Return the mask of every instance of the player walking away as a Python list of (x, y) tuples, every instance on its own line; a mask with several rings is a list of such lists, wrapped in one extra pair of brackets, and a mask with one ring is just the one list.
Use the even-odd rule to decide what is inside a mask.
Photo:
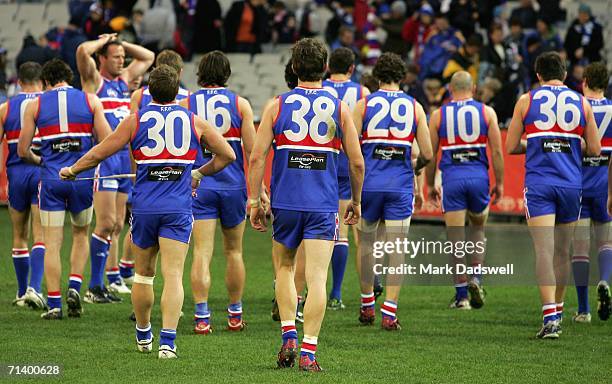
[[(77, 63), (84, 92), (97, 94), (103, 105), (106, 118), (113, 131), (123, 119), (129, 115), (130, 103), (129, 82), (135, 78), (144, 74), (154, 61), (154, 53), (139, 46), (118, 40), (115, 34), (101, 35), (99, 39), (82, 43), (77, 50)], [(97, 180), (94, 185), (94, 209), (96, 213), (96, 225), (92, 234), (90, 251), (91, 263), (91, 278), (85, 300), (89, 303), (107, 303), (122, 300), (108, 291), (103, 284), (106, 262), (110, 251), (113, 264), (108, 266), (111, 271), (109, 288), (115, 292), (125, 293), (129, 292), (116, 269), (120, 234), (123, 228), (125, 218), (127, 195), (131, 187), (131, 180), (127, 178)], [(96, 176), (104, 177), (119, 174), (131, 174), (131, 162), (127, 147), (105, 161), (95, 170)], [(133, 58), (129, 66), (124, 67), (126, 53)], [(99, 63), (99, 71), (93, 57), (95, 53)]]
[(273, 252), (277, 254), (276, 297), (280, 311), (283, 343), (278, 358), (278, 367), (292, 367), (297, 356), (297, 332), (295, 326), (297, 295), (294, 283), (295, 258), (296, 250), (303, 240), (305, 250), (305, 272), (309, 295), (304, 310), (304, 334), (299, 365), (304, 371), (321, 371), (315, 356), (318, 337), (326, 306), (326, 279), (333, 246), (338, 230), (338, 206), (337, 157), (342, 144), (348, 157), (353, 199), (344, 218), (347, 224), (355, 224), (360, 216), (360, 200), (364, 167), (356, 132), (352, 123), (348, 106), (321, 87), (327, 61), (326, 47), (318, 40), (306, 38), (297, 42), (293, 49), (291, 62), (300, 82), (295, 89), (279, 96), (264, 112), (250, 160), (249, 184), (251, 213), (251, 223), (258, 232), (267, 230), (265, 212), (261, 204), (260, 192), (267, 154), (274, 140), (274, 152), (272, 185), (273, 239)]
[(602, 63), (593, 63), (585, 68), (585, 78), (583, 83), (584, 95), (592, 108), (602, 151), (600, 156), (584, 156), (582, 160), (582, 196), (580, 216), (574, 236), (572, 266), (578, 299), (578, 311), (573, 317), (574, 322), (585, 323), (590, 323), (591, 318), (588, 300), (590, 236), (590, 227), (592, 222), (598, 249), (599, 273), (599, 283), (597, 288), (598, 298), (598, 305), (597, 312), (601, 320), (607, 320), (612, 310), (609, 283), (610, 276), (612, 272), (612, 240), (610, 228), (611, 218), (606, 209), (607, 196), (607, 183), (606, 166), (609, 162), (612, 149), (612, 101), (604, 97), (604, 93), (608, 86), (609, 76), (606, 66)]
[(188, 250), (193, 221), (191, 210), (192, 168), (201, 139), (215, 156), (199, 170), (193, 170), (194, 178), (198, 180), (222, 169), (235, 158), (230, 147), (212, 127), (184, 108), (174, 102), (179, 86), (179, 77), (175, 70), (162, 64), (150, 73), (149, 87), (154, 102), (123, 120), (109, 138), (91, 150), (70, 167), (62, 168), (61, 173), (62, 179), (74, 179), (76, 175), (93, 168), (105, 159), (122, 150), (129, 142), (137, 167), (131, 222), (131, 233), (136, 261), (134, 283), (132, 289), (132, 301), (136, 317), (136, 336), (138, 351), (151, 352), (153, 339), (150, 320), (154, 299), (153, 282), (156, 268), (157, 252), (161, 254), (161, 269), (164, 282), (161, 300), (162, 316), (162, 327), (160, 334), (159, 358), (177, 358), (175, 342), (176, 331), (184, 296), (182, 278), (184, 261)]
[[(64, 220), (66, 211), (70, 212), (72, 224), (72, 245), (70, 263), (70, 275), (66, 301), (68, 306), (68, 317), (80, 317), (81, 311), (80, 289), (82, 281), (82, 275), (87, 259), (83, 250), (88, 248), (88, 230), (92, 218), (93, 182), (89, 180), (66, 184), (59, 179), (58, 172), (62, 167), (72, 163), (92, 147), (95, 139), (102, 141), (111, 131), (105, 118), (101, 102), (95, 95), (87, 94), (69, 86), (72, 80), (72, 72), (69, 66), (59, 59), (54, 59), (45, 64), (42, 69), (41, 77), (48, 90), (37, 98), (27, 103), (22, 122), (18, 145), (18, 155), (27, 162), (42, 165), (40, 172), (39, 199), (40, 214), (46, 248), (44, 260), (44, 272), (48, 292), (47, 301), (49, 310), (41, 315), (43, 319), (61, 319), (63, 315), (60, 289), (61, 267), (60, 252), (63, 240)], [(29, 149), (37, 127), (41, 140), (40, 156), (36, 155)], [(90, 177), (94, 175), (92, 171), (83, 176)]]
[[(324, 89), (347, 104), (351, 111), (355, 108), (357, 101), (368, 95), (369, 91), (360, 84), (350, 80), (354, 70), (355, 57), (353, 51), (347, 48), (338, 48), (331, 53), (328, 67), (331, 77), (323, 82)], [(335, 242), (331, 261), (333, 282), (327, 306), (328, 309), (337, 310), (346, 308), (342, 302), (341, 289), (349, 252), (348, 231), (348, 226), (340, 222), (339, 239)], [(339, 214), (342, 218), (351, 200), (351, 191), (348, 164), (348, 160), (345, 153), (341, 151), (338, 156), (338, 168)]]
[[(526, 154), (525, 199), (526, 215), (536, 254), (536, 271), (542, 304), (543, 325), (536, 337), (544, 339), (555, 339), (559, 337), (563, 308), (563, 302), (569, 270), (569, 251), (575, 225), (579, 217), (582, 184), (581, 159), (581, 138), (586, 139), (586, 153), (590, 156), (599, 156), (600, 146), (592, 108), (585, 98), (563, 85), (566, 74), (566, 66), (557, 52), (547, 52), (536, 58), (535, 69), (541, 87), (522, 95), (517, 102), (507, 136), (506, 149), (509, 154)], [(521, 140), (522, 132), (526, 133), (526, 142)]]
[[(194, 248), (191, 275), (191, 281), (195, 307), (195, 332), (199, 334), (207, 334), (211, 332), (211, 311), (208, 305), (208, 301), (211, 279), (209, 266), (213, 255), (215, 234), (217, 219), (220, 219), (223, 238), (223, 247), (227, 265), (225, 275), (225, 282), (229, 297), (227, 329), (231, 331), (241, 331), (245, 326), (242, 316), (242, 297), (245, 280), (245, 271), (242, 254), (242, 245), (246, 214), (246, 201), (247, 197), (242, 143), (246, 157), (250, 156), (255, 134), (252, 109), (248, 101), (225, 88), (231, 72), (229, 60), (221, 51), (213, 51), (204, 55), (199, 63), (198, 74), (198, 83), (202, 88), (180, 103), (206, 121), (219, 132), (233, 149), (236, 160), (222, 171), (203, 180), (200, 184), (193, 201), (194, 227)], [(203, 152), (196, 162), (196, 167), (207, 161), (213, 154), (205, 147)]]
[[(8, 150), (6, 169), (8, 181), (9, 210), (12, 226), (12, 257), (18, 284), (18, 290), (13, 304), (19, 306), (28, 305), (35, 309), (46, 309), (46, 302), (41, 293), (41, 284), (43, 276), (45, 248), (40, 220), (40, 214), (38, 206), (38, 185), (40, 178), (40, 166), (22, 161), (17, 152), (18, 140), (22, 125), (22, 116), (28, 103), (38, 97), (42, 92), (41, 67), (38, 63), (26, 62), (20, 66), (18, 73), (18, 83), (22, 91), (0, 107), (0, 137), (6, 135)], [(33, 244), (30, 252), (28, 245), (30, 230), (30, 221), (32, 225)]]
[[(119, 262), (119, 273), (125, 284), (131, 285), (133, 281), (134, 267), (134, 261), (131, 249), (131, 240), (130, 236), (123, 236), (122, 256)], [(180, 55), (171, 50), (163, 50), (158, 54), (155, 62), (156, 66), (164, 64), (169, 66), (176, 70), (179, 74), (179, 80), (184, 66), (183, 60)], [(130, 112), (134, 113), (148, 104), (152, 101), (147, 85), (131, 93)], [(107, 278), (115, 278), (115, 281), (108, 281), (111, 287), (124, 288), (119, 279), (116, 279), (116, 260), (109, 259), (106, 265), (111, 265), (110, 274), (107, 268)], [(177, 102), (189, 96), (189, 91), (180, 86), (176, 99)], [(133, 184), (128, 193), (127, 205), (131, 207), (131, 201)], [(118, 293), (122, 293), (120, 289)], [(128, 294), (127, 290), (123, 290)]]
[[(428, 192), (436, 207), (442, 201), (444, 215), (448, 239), (453, 242), (462, 242), (466, 240), (465, 225), (466, 215), (469, 223), (468, 240), (476, 244), (485, 244), (485, 226), (489, 211), (490, 196), (494, 196), (493, 205), (503, 196), (503, 175), (504, 165), (500, 131), (497, 116), (493, 109), (473, 99), (473, 81), (469, 72), (459, 71), (452, 76), (450, 84), (452, 100), (441, 108), (433, 112), (430, 118), (430, 134), (434, 154), (441, 146), (442, 154), (439, 166), (442, 173), (442, 190), (434, 186), (436, 169), (436, 161), (427, 165)], [(455, 295), (450, 307), (458, 309), (482, 308), (485, 297), (480, 274), (472, 275), (468, 282), (468, 275), (454, 275)], [(495, 179), (495, 186), (490, 191), (488, 170), (487, 143), (490, 147)], [(475, 251), (469, 255), (472, 266), (480, 266), (484, 263), (485, 252), (483, 247), (482, 252)], [(453, 257), (454, 263), (463, 263), (463, 257)]]
[[(358, 226), (359, 238), (357, 263), (360, 276), (361, 294), (360, 323), (370, 325), (375, 319), (372, 264), (372, 244), (366, 244), (374, 239), (379, 223), (384, 222), (386, 229), (386, 240), (391, 241), (407, 238), (413, 207), (413, 193), (414, 173), (411, 158), (412, 145), (415, 137), (421, 152), (417, 168), (421, 168), (433, 157), (426, 116), (422, 106), (411, 97), (401, 91), (399, 85), (407, 70), (405, 64), (397, 54), (385, 53), (378, 60), (373, 70), (373, 74), (380, 83), (380, 89), (358, 102), (353, 114), (356, 128), (361, 134), (361, 146), (365, 161), (366, 169), (363, 191), (363, 216)], [(381, 308), (382, 316), (382, 328), (388, 330), (401, 330), (396, 314), (401, 285), (396, 276), (388, 275), (385, 301)]]

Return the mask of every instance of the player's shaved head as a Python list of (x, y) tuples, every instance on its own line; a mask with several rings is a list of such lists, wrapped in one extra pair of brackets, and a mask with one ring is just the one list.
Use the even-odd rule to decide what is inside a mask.
[(180, 74), (184, 66), (183, 58), (176, 52), (169, 49), (167, 49), (160, 52), (157, 56), (155, 64), (156, 66), (163, 65), (167, 65), (173, 68)]
[(178, 92), (179, 86), (179, 75), (172, 67), (162, 64), (154, 69), (150, 74), (149, 79), (149, 90), (154, 101), (158, 103), (170, 103), (174, 101)]
[(454, 74), (451, 79), (450, 85), (452, 92), (471, 92), (473, 88), (473, 81), (471, 76), (468, 72), (464, 71), (459, 71)]
[(202, 58), (199, 64), (197, 76), (198, 76), (198, 84), (202, 87), (208, 87), (212, 86), (225, 87), (231, 74), (231, 69), (229, 61), (223, 52), (216, 50), (205, 54)]
[(73, 73), (70, 67), (65, 62), (58, 58), (54, 58), (43, 65), (41, 72), (41, 77), (46, 87), (52, 87), (63, 82), (70, 84), (73, 78)]
[(322, 41), (312, 38), (305, 38), (298, 41), (294, 46), (292, 50), (292, 56), (291, 61), (293, 69), (300, 81), (310, 82), (314, 82), (322, 80), (326, 70), (327, 60), (327, 49)]
[(42, 67), (39, 63), (29, 61), (24, 63), (19, 66), (18, 74), (18, 78), (21, 83), (31, 85), (41, 81), (41, 77)]
[(609, 81), (609, 74), (607, 69), (604, 63), (600, 62), (596, 62), (588, 65), (585, 69), (584, 73), (584, 77), (587, 87), (592, 90), (597, 91), (606, 91)]

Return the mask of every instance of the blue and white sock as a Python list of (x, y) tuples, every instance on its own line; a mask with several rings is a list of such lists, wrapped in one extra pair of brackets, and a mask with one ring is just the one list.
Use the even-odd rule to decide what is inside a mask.
[(146, 327), (140, 328), (137, 324), (136, 327), (136, 332), (137, 340), (140, 341), (148, 341), (152, 340), (152, 328), (150, 322)]
[(330, 298), (335, 298), (341, 301), (341, 290), (347, 262), (349, 249), (348, 239), (341, 239), (336, 241), (334, 247), (331, 260), (333, 281), (332, 289), (330, 294)]
[(300, 355), (302, 356), (306, 356), (311, 360), (315, 360), (315, 354), (317, 349), (318, 337), (314, 336), (312, 336), (304, 335), (302, 342)]
[(175, 348), (176, 330), (174, 329), (167, 329), (165, 328), (160, 330), (160, 346), (165, 345), (166, 345), (173, 349)]
[(547, 303), (542, 306), (543, 320), (543, 324), (545, 325), (550, 322), (553, 321), (557, 320), (557, 304), (555, 303)]
[(109, 241), (103, 237), (96, 234), (97, 233), (92, 233), (90, 245), (91, 272), (91, 276), (89, 286), (90, 289), (97, 286), (102, 287), (103, 283), (105, 266), (110, 246)]
[(612, 273), (612, 247), (605, 245), (600, 248), (598, 253), (598, 257), (600, 276), (600, 281), (604, 281), (608, 282), (610, 281), (610, 277)]
[(70, 290), (70, 288), (74, 289), (78, 292), (80, 292), (81, 287), (83, 278), (82, 275), (76, 274), (70, 274), (69, 277), (69, 283), (68, 287)]
[(208, 306), (207, 302), (200, 302), (202, 303), (197, 303), (195, 306), (195, 315), (194, 315), (196, 323), (203, 322), (207, 324), (211, 323), (210, 322), (210, 319), (211, 313), (208, 307)]
[(241, 302), (236, 302), (238, 303), (233, 303), (228, 306), (227, 308), (228, 314), (228, 318), (240, 319), (242, 316), (242, 306)]
[(28, 287), (28, 279), (30, 264), (30, 256), (27, 248), (23, 249), (17, 248), (12, 248), (12, 258), (15, 270), (17, 280), (18, 284), (18, 290), (17, 295), (20, 297), (24, 295)]
[(578, 313), (590, 313), (588, 298), (589, 274), (590, 264), (589, 256), (572, 256), (572, 267), (578, 302)]
[(297, 330), (295, 324), (295, 320), (289, 320), (285, 321), (281, 321), (282, 340), (284, 344), (290, 340), (297, 340), (298, 338)]
[(559, 302), (561, 303), (556, 303), (556, 319), (560, 321), (563, 319), (563, 312), (564, 302)]
[(134, 262), (132, 261), (127, 261), (122, 259), (119, 263), (119, 268), (121, 277), (125, 279), (128, 278), (132, 277), (134, 274)]
[(397, 307), (397, 303), (393, 301), (389, 300), (385, 300), (382, 306), (381, 307), (381, 311), (383, 318), (388, 318), (391, 320), (395, 320), (396, 318)]
[(119, 284), (121, 283), (121, 278), (120, 274), (119, 269), (118, 267), (114, 267), (109, 270), (106, 271), (106, 276), (109, 283), (110, 284), (116, 283)]
[(41, 291), (41, 285), (44, 273), (44, 258), (46, 249), (44, 243), (34, 243), (30, 253), (30, 286), (35, 290), (40, 293)]
[(467, 299), (468, 297), (468, 289), (467, 287), (468, 283), (466, 282), (462, 282), (464, 283), (455, 284), (455, 288), (456, 292), (455, 300), (460, 301), (458, 300)]
[(61, 309), (62, 308), (61, 295), (60, 291), (52, 291), (54, 292), (49, 291), (47, 295), (47, 304), (49, 308), (49, 309), (53, 309), (57, 308)]

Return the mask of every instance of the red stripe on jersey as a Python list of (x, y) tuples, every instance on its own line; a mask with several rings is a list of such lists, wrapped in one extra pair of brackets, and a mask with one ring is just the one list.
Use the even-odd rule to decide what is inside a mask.
[(386, 131), (388, 132), (387, 136), (380, 136), (370, 137), (369, 138), (368, 133), (366, 129), (363, 133), (361, 140), (374, 140), (378, 139), (387, 140), (397, 140), (404, 141), (412, 143), (415, 137), (414, 132), (411, 132), (409, 136), (403, 138), (399, 138), (393, 135), (391, 131), (390, 130)]
[[(603, 137), (601, 141), (601, 145), (606, 147), (611, 146), (612, 146), (612, 137)], [(7, 134), (8, 136), (8, 131)]]
[(134, 160), (174, 160), (196, 160), (197, 149), (192, 149), (188, 150), (186, 154), (181, 156), (177, 156), (172, 154), (165, 148), (159, 155), (153, 156), (145, 156), (141, 151), (141, 149), (137, 149), (132, 152)]
[(309, 136), (298, 142), (289, 140), (284, 134), (280, 134), (275, 136), (275, 141), (277, 146), (288, 145), (305, 146), (312, 147), (329, 148), (333, 148), (339, 150), (341, 147), (341, 139), (335, 136), (332, 140), (325, 144), (321, 144), (317, 143)]
[(65, 133), (92, 133), (92, 128), (93, 124), (89, 123), (68, 123), (68, 131), (63, 133), (60, 129), (60, 125), (56, 125), (43, 127), (39, 127), (38, 130), (41, 137)]
[(130, 100), (126, 98), (126, 101), (122, 101), (110, 100), (102, 101), (103, 109), (106, 110), (110, 110), (119, 108), (124, 107), (130, 107)]
[(20, 134), (20, 130), (12, 130), (10, 131), (6, 131), (6, 139), (9, 140), (18, 139)]
[(239, 138), (241, 137), (241, 133), (239, 128), (231, 127), (224, 135), (223, 133), (223, 137), (228, 138)]
[(556, 123), (551, 129), (547, 130), (542, 130), (537, 128), (534, 123), (525, 125), (525, 130), (526, 134), (543, 133), (553, 133), (570, 134), (574, 134), (582, 136), (584, 130), (583, 126), (579, 125), (574, 129), (572, 131), (568, 131), (563, 129)]
[(463, 140), (459, 137), (455, 137), (455, 142), (453, 143), (452, 144), (448, 142), (448, 138), (446, 137), (440, 137), (440, 144), (441, 146), (456, 145), (477, 144), (486, 144), (487, 142), (487, 136), (483, 135), (480, 135), (476, 140), (469, 142)]

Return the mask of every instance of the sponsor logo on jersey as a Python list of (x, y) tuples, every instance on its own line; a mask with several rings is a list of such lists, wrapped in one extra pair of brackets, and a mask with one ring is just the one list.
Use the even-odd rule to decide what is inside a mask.
[(321, 153), (304, 152), (290, 151), (288, 159), (288, 168), (304, 169), (309, 170), (327, 170), (327, 154)]
[(406, 147), (397, 146), (397, 147), (393, 146), (383, 145), (378, 145), (374, 148), (373, 155), (373, 159), (384, 160), (404, 160), (406, 152)]
[(178, 181), (181, 177), (185, 169), (184, 166), (167, 166), (152, 166), (148, 167), (147, 174), (147, 181)]
[(81, 140), (77, 138), (61, 138), (63, 139), (58, 139), (51, 142), (51, 148), (54, 153), (80, 152), (81, 148)]
[(456, 164), (466, 163), (478, 160), (480, 157), (480, 151), (473, 149), (463, 149), (461, 150), (455, 150), (451, 152), (451, 158), (453, 163)]
[(571, 153), (571, 145), (569, 139), (557, 138), (547, 138), (542, 140), (542, 148), (545, 153)]
[(583, 157), (582, 161), (582, 165), (586, 167), (591, 167), (608, 166), (610, 159), (610, 155), (608, 154), (601, 154), (600, 156), (588, 157), (587, 156)]

